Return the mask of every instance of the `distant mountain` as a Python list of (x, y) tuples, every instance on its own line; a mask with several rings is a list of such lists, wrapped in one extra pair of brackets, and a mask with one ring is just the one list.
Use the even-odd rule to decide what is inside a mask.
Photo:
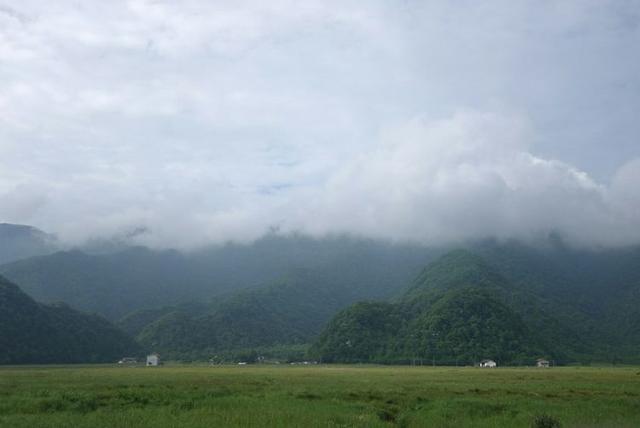
[(49, 254), (57, 251), (58, 247), (57, 241), (55, 237), (30, 226), (0, 223), (0, 264), (8, 263), (14, 261), (34, 256)]
[(417, 359), (437, 362), (441, 364), (468, 364), (483, 358), (491, 358), (503, 363), (529, 363), (536, 357), (544, 356), (560, 362), (579, 361), (638, 361), (640, 310), (639, 252), (634, 248), (594, 251), (580, 251), (563, 248), (534, 248), (515, 243), (483, 243), (470, 250), (459, 250), (448, 253), (428, 266), (406, 290), (404, 295), (390, 303), (358, 303), (342, 311), (334, 317), (311, 348), (311, 354), (326, 361), (341, 362), (406, 362)]
[[(298, 269), (334, 271), (337, 276), (345, 274), (344, 283), (349, 278), (351, 286), (362, 289), (366, 298), (386, 297), (395, 293), (395, 289), (408, 281), (438, 251), (414, 245), (398, 245), (370, 240), (344, 237), (314, 239), (298, 235), (269, 235), (249, 245), (231, 244), (207, 248), (189, 253), (173, 251), (155, 251), (139, 246), (108, 254), (89, 254), (79, 251), (67, 251), (18, 261), (0, 267), (0, 273), (23, 287), (28, 294), (43, 302), (63, 301), (81, 310), (96, 312), (114, 321), (135, 311), (206, 300), (240, 290), (265, 286), (279, 281)], [(354, 269), (367, 270), (370, 265), (383, 272), (383, 283), (377, 284), (374, 277), (371, 287), (365, 283), (353, 275)], [(366, 295), (369, 288), (375, 291)]]
[(344, 310), (332, 320), (310, 351), (325, 362), (406, 362), (417, 359), (436, 360), (441, 364), (470, 363), (484, 357), (509, 362), (547, 354), (551, 351), (544, 348), (537, 333), (533, 332), (525, 323), (522, 317), (508, 302), (521, 299), (508, 281), (475, 254), (464, 250), (458, 250), (447, 254), (428, 266), (416, 279), (401, 299), (394, 303), (361, 303)]
[(446, 251), (442, 249), (348, 237), (316, 239), (304, 236), (271, 234), (249, 245), (228, 244), (186, 253), (134, 247), (94, 253), (66, 251), (21, 260), (0, 266), (0, 274), (21, 285), (27, 293), (42, 302), (63, 301), (82, 310), (98, 313), (112, 320), (144, 346), (174, 358), (201, 358), (230, 351), (295, 346), (297, 350), (313, 342), (312, 352), (328, 361), (406, 362), (417, 358), (451, 364), (469, 362), (481, 354), (514, 364), (542, 355), (560, 362), (579, 361), (640, 362), (640, 247), (609, 249), (572, 249), (555, 238), (535, 246), (514, 242), (485, 241), (451, 252), (429, 264)]
[[(200, 275), (200, 271), (190, 269), (189, 261), (180, 253), (173, 251), (153, 251), (145, 248), (135, 247), (113, 254), (89, 255), (77, 250), (60, 252), (49, 255), (22, 260), (0, 267), (0, 274), (21, 285), (25, 292), (42, 302), (53, 302), (62, 301), (83, 311), (94, 312), (114, 320), (132, 311), (143, 308), (150, 308), (200, 298), (206, 292), (202, 289), (209, 285)], [(215, 290), (215, 284), (211, 284), (211, 288)]]
[[(207, 310), (179, 307), (172, 311), (166, 308), (156, 311), (143, 311), (126, 317), (118, 323), (124, 329), (131, 332), (139, 331), (138, 340), (146, 347), (177, 358), (200, 358), (223, 351), (239, 349), (308, 343), (316, 337), (330, 318), (339, 310), (356, 301), (369, 298), (387, 298), (398, 292), (399, 288), (417, 271), (412, 260), (390, 262), (386, 257), (370, 257), (352, 258), (334, 262), (320, 269), (299, 269), (291, 272), (287, 277), (268, 286), (235, 292), (212, 301)], [(149, 322), (144, 328), (140, 329), (140, 320)]]
[[(557, 320), (560, 326), (569, 326), (575, 333), (571, 346), (576, 349), (577, 359), (588, 361), (593, 358), (603, 361), (614, 362), (631, 358), (639, 359), (640, 335), (640, 246), (609, 249), (573, 249), (557, 243), (542, 249), (526, 246), (516, 242), (499, 244), (494, 242), (479, 247), (476, 252), (519, 289), (525, 289), (547, 302), (545, 310)], [(549, 334), (559, 330), (555, 327)], [(571, 340), (565, 336), (563, 340)]]
[(129, 337), (101, 317), (82, 313), (74, 310), (65, 305), (43, 305), (36, 302), (25, 294), (15, 285), (4, 278), (0, 276), (0, 364), (67, 363), (113, 362), (125, 355), (134, 355), (140, 351), (140, 347)]

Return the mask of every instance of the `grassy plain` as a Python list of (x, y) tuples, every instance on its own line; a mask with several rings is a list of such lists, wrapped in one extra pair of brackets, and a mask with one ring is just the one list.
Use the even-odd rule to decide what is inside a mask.
[(500, 368), (496, 369), (417, 367), (336, 366), (168, 366), (155, 368), (135, 367), (88, 366), (0, 367), (0, 427), (119, 427), (319, 427), (530, 427), (536, 416), (546, 414), (560, 421), (563, 427), (632, 427), (640, 425), (640, 368)]

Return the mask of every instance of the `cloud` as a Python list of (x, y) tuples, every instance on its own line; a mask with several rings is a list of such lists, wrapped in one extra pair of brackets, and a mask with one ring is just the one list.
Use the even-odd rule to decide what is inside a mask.
[(387, 132), (377, 148), (347, 165), (330, 179), (324, 189), (322, 196), (307, 214), (309, 221), (301, 221), (301, 225), (322, 234), (337, 229), (347, 232), (355, 232), (368, 236), (433, 243), (439, 243), (491, 237), (533, 240), (543, 238), (553, 232), (561, 234), (572, 243), (580, 245), (608, 245), (637, 243), (640, 239), (639, 191), (640, 161), (632, 161), (621, 168), (610, 187), (597, 183), (588, 174), (560, 161), (536, 156), (529, 151), (534, 134), (525, 118), (473, 111), (461, 111), (446, 119), (432, 122), (419, 118)]
[(634, 2), (578, 1), (539, 7), (539, 2), (468, 2), (463, 6), (445, 2), (344, 1), (268, 2), (169, 1), (121, 0), (105, 3), (23, 1), (9, 6), (0, 2), (0, 220), (34, 224), (75, 243), (94, 236), (118, 235), (142, 226), (151, 231), (136, 238), (149, 245), (189, 247), (211, 242), (253, 239), (272, 226), (311, 233), (348, 232), (389, 238), (439, 242), (495, 235), (528, 238), (554, 230), (581, 244), (620, 244), (638, 241), (638, 168), (640, 124), (636, 117), (640, 98), (640, 61), (633, 55), (640, 40), (640, 14)]

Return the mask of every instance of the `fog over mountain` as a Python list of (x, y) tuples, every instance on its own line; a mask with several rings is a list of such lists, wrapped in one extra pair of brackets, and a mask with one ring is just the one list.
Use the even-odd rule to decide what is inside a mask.
[(71, 244), (112, 237), (155, 247), (188, 248), (231, 240), (250, 241), (273, 229), (317, 235), (344, 233), (434, 245), (493, 237), (533, 241), (553, 233), (578, 246), (616, 246), (640, 243), (640, 59), (636, 53), (640, 40), (640, 3), (601, 0), (554, 2), (444, 2), (351, 1), (265, 2), (170, 1), (54, 2), (0, 0), (0, 222), (34, 225)]

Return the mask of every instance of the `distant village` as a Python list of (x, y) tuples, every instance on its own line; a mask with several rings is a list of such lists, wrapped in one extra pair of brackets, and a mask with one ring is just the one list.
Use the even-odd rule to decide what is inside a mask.
[[(156, 353), (153, 353), (146, 356), (145, 366), (152, 367), (156, 367), (163, 364), (161, 360), (160, 355)], [(483, 359), (474, 366), (481, 368), (498, 368), (498, 363), (492, 359)], [(124, 357), (117, 362), (118, 365), (138, 365), (139, 363), (138, 359), (134, 357)], [(552, 366), (552, 363), (548, 360), (544, 358), (538, 358), (535, 362), (534, 367), (541, 368), (548, 368)], [(294, 365), (314, 365), (319, 363), (316, 361), (292, 361), (287, 364)], [(258, 357), (256, 363), (263, 364), (281, 364), (280, 361), (268, 361), (263, 357)], [(213, 358), (209, 360), (209, 365), (220, 365), (223, 363)], [(241, 365), (247, 365), (250, 363), (246, 361), (238, 361), (234, 364)]]

